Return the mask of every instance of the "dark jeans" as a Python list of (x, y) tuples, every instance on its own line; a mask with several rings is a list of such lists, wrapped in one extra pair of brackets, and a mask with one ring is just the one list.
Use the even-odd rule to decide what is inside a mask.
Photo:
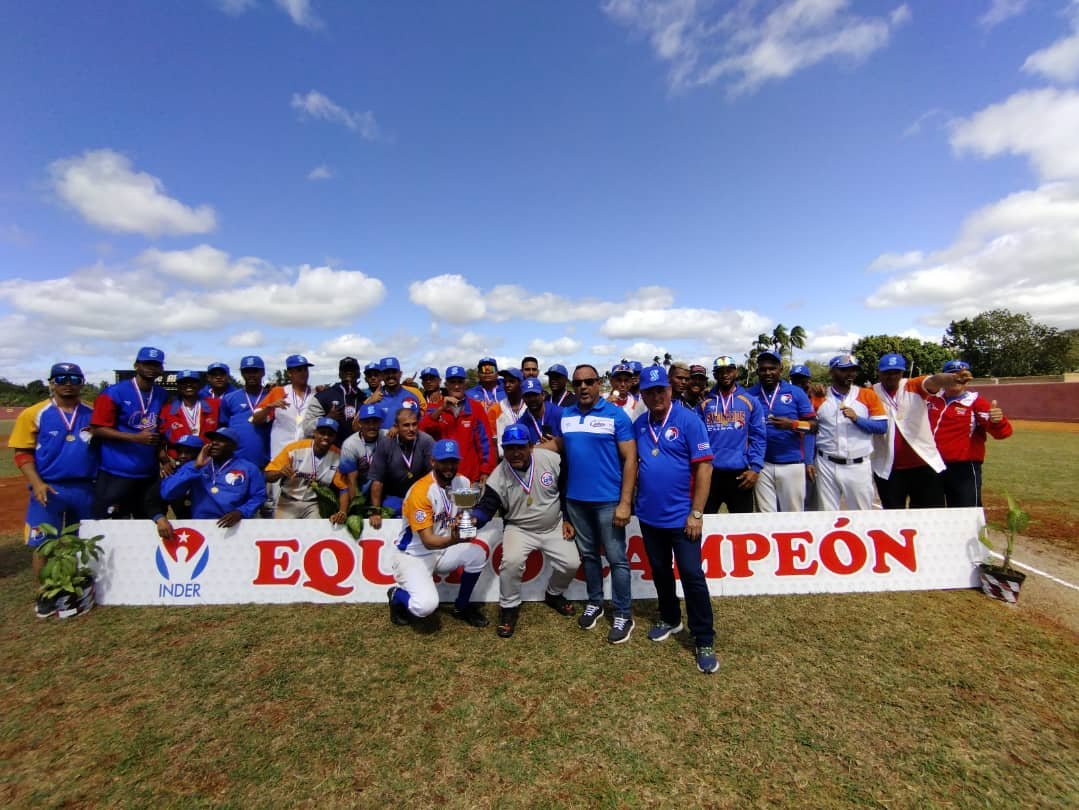
[(906, 509), (909, 496), (909, 508), (941, 508), (946, 505), (944, 487), (940, 475), (927, 465), (899, 470), (893, 469), (889, 478), (883, 479), (874, 475), (876, 487), (884, 509)]
[(611, 600), (615, 613), (627, 615), (631, 614), (631, 579), (627, 553), (625, 528), (616, 528), (612, 523), (617, 502), (589, 502), (567, 499), (566, 504), (567, 515), (576, 532), (575, 538), (581, 557), (585, 575), (589, 603), (603, 605), (603, 572), (600, 557), (601, 551), (608, 561), (611, 575)]
[(695, 639), (698, 646), (711, 646), (714, 642), (713, 611), (707, 584), (702, 567), (700, 542), (688, 539), (682, 527), (673, 529), (654, 527), (642, 522), (640, 524), (658, 598), (660, 617), (666, 623), (676, 625), (682, 621), (672, 564), (672, 555), (677, 565), (685, 596), (689, 630)]
[(737, 478), (742, 474), (743, 470), (729, 470), (713, 469), (708, 497), (703, 511), (709, 514), (718, 513), (721, 505), (726, 504), (728, 513), (752, 513), (754, 509), (754, 488), (744, 489), (739, 488)]
[(982, 506), (981, 495), (982, 471), (982, 462), (975, 461), (949, 462), (941, 475), (941, 479), (944, 489), (947, 507), (977, 507)]
[(131, 518), (142, 519), (151, 517), (145, 511), (146, 492), (157, 482), (157, 477), (141, 478), (128, 478), (114, 475), (103, 470), (99, 470), (95, 484), (92, 512), (94, 519), (118, 519)]

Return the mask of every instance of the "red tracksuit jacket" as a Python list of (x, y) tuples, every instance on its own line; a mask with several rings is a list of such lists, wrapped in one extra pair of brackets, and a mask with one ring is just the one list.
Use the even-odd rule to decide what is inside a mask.
[(948, 402), (940, 394), (928, 396), (927, 405), (930, 425), (943, 460), (948, 463), (971, 461), (984, 461), (986, 438), (987, 433), (997, 439), (1007, 438), (1014, 431), (1006, 417), (997, 423), (990, 422), (988, 412), (992, 404), (976, 392), (967, 391), (959, 399)]

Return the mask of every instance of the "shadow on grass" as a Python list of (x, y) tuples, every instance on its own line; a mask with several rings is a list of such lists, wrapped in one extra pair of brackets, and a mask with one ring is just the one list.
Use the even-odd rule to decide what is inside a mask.
[(32, 555), (24, 545), (0, 545), (0, 577), (4, 577), (17, 575), (31, 567)]

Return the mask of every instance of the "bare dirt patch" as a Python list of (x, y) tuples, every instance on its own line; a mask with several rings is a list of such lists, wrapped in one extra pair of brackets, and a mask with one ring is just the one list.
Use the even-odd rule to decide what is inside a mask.
[(1079, 422), (1040, 421), (1028, 420), (1010, 420), (1013, 427), (1017, 430), (1024, 430), (1048, 432), (1079, 433)]
[(20, 476), (0, 478), (0, 533), (10, 533), (21, 532), (25, 521), (26, 509), (29, 497), (25, 478)]

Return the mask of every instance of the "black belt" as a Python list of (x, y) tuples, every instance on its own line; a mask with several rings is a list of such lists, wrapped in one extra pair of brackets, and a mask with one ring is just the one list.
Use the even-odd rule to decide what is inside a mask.
[(822, 451), (818, 451), (819, 456), (826, 458), (834, 463), (842, 465), (853, 464), (859, 464), (865, 461), (866, 457), (861, 457), (853, 459), (848, 459), (831, 456), (826, 454)]

